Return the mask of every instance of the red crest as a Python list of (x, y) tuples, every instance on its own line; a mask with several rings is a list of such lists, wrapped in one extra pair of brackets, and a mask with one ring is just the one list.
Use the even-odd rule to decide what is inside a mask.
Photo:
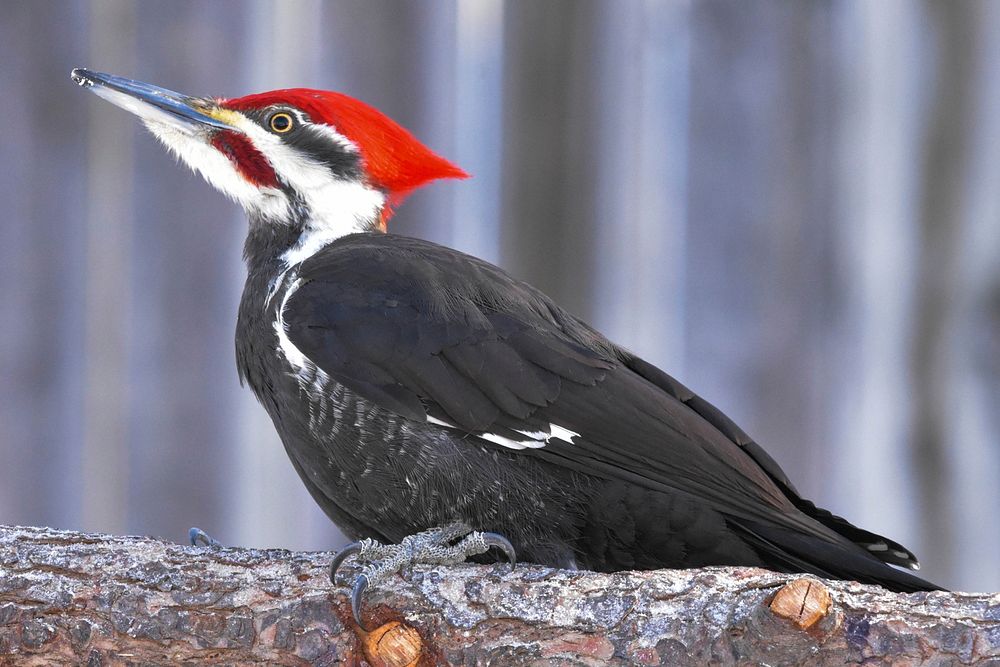
[(221, 101), (221, 106), (235, 110), (258, 109), (277, 104), (284, 104), (303, 110), (313, 122), (321, 122), (331, 126), (358, 146), (372, 184), (389, 193), (390, 205), (398, 204), (409, 192), (435, 179), (450, 178), (467, 178), (468, 174), (455, 165), (434, 153), (420, 142), (407, 130), (374, 107), (342, 93), (309, 89), (284, 89)]

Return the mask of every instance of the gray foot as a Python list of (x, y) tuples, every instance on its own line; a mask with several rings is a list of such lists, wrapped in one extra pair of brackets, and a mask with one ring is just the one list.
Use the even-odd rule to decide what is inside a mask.
[(208, 547), (215, 548), (224, 546), (198, 527), (193, 527), (189, 529), (188, 537), (192, 546)]
[(465, 524), (456, 523), (405, 537), (401, 543), (385, 545), (371, 539), (366, 539), (350, 544), (337, 554), (331, 563), (330, 578), (335, 586), (337, 570), (347, 558), (354, 556), (362, 565), (362, 572), (353, 583), (351, 598), (352, 613), (357, 624), (367, 631), (361, 619), (360, 610), (364, 593), (367, 588), (374, 587), (405, 566), (417, 564), (448, 565), (465, 562), (468, 557), (484, 553), (494, 547), (502, 551), (513, 569), (516, 559), (515, 550), (508, 540), (499, 534), (473, 531)]

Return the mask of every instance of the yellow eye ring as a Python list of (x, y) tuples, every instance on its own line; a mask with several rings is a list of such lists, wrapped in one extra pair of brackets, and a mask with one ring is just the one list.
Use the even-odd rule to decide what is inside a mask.
[(270, 128), (273, 132), (281, 134), (289, 132), (293, 127), (294, 124), (292, 116), (288, 113), (284, 112), (280, 112), (272, 115), (269, 120), (269, 124)]

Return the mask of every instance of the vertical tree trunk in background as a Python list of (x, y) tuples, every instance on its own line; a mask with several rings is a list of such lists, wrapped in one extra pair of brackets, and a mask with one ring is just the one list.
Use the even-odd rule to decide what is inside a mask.
[(825, 474), (817, 461), (829, 441), (826, 413), (832, 408), (825, 343), (833, 308), (830, 231), (834, 221), (830, 205), (834, 195), (833, 123), (838, 109), (833, 80), (834, 53), (833, 8), (827, 3), (737, 3), (711, 1), (695, 3), (692, 24), (690, 140), (685, 306), (688, 374), (681, 380), (732, 416), (776, 458), (803, 492), (819, 491)]
[(41, 524), (78, 525), (81, 519), (83, 408), (87, 363), (84, 338), (86, 311), (84, 293), (87, 240), (88, 111), (83, 105), (71, 107), (59, 85), (68, 81), (68, 64), (87, 51), (90, 37), (87, 5), (81, 3), (5, 3), (0, 25), (0, 112), (5, 121), (0, 148), (0, 325), (0, 516)]
[[(242, 459), (231, 444), (240, 422), (233, 419), (238, 378), (234, 372), (232, 345), (236, 287), (243, 281), (239, 247), (247, 225), (237, 206), (220, 196), (197, 175), (164, 152), (162, 145), (140, 126), (130, 128), (112, 119), (108, 111), (85, 105), (113, 139), (116, 133), (135, 132), (126, 167), (133, 181), (129, 194), (132, 207), (122, 223), (129, 229), (129, 244), (116, 250), (126, 256), (125, 271), (116, 279), (125, 284), (127, 346), (114, 352), (128, 365), (122, 392), (126, 411), (126, 473), (121, 479), (110, 470), (100, 470), (96, 483), (125, 485), (126, 495), (119, 502), (129, 531), (181, 539), (192, 524), (217, 532), (229, 514), (233, 483)], [(241, 88), (238, 71), (251, 52), (250, 43), (228, 46), (225, 38), (244, 31), (241, 14), (219, 3), (133, 3), (133, 55), (125, 70), (141, 80), (155, 66), (164, 86), (192, 95), (235, 95)], [(111, 68), (116, 60), (94, 56), (91, 66)], [(213, 71), (204, 71), (202, 63), (214, 63)]]
[(974, 83), (975, 109), (969, 121), (968, 165), (963, 209), (966, 218), (956, 264), (960, 284), (956, 292), (958, 328), (950, 344), (954, 361), (951, 371), (955, 380), (955, 393), (951, 398), (955, 420), (949, 453), (955, 475), (953, 524), (953, 571), (973, 582), (987, 580), (991, 571), (997, 573), (994, 586), (1000, 587), (1000, 573), (995, 558), (984, 559), (982, 554), (1000, 554), (1000, 484), (1000, 361), (1000, 232), (1000, 197), (996, 194), (1000, 176), (1000, 71), (988, 64), (1000, 63), (1000, 40), (996, 39), (995, 27), (1000, 20), (1000, 4), (993, 2), (976, 2)]
[[(598, 2), (597, 22), (602, 32), (593, 40), (591, 82), (598, 95), (592, 101), (596, 128), (591, 138), (599, 158), (594, 166), (594, 232), (591, 242), (597, 251), (591, 253), (591, 325), (679, 379), (685, 377), (685, 315), (688, 268), (686, 249), (688, 218), (688, 186), (692, 32), (695, 4), (689, 0), (641, 0), (621, 3)], [(624, 104), (623, 100), (636, 100), (637, 104)]]
[(958, 393), (956, 364), (961, 364), (964, 354), (952, 346), (959, 328), (961, 239), (969, 218), (965, 202), (971, 163), (970, 154), (976, 92), (974, 88), (979, 12), (975, 3), (946, 3), (930, 0), (923, 5), (929, 19), (932, 41), (927, 47), (936, 54), (931, 79), (930, 105), (924, 129), (918, 234), (917, 285), (913, 349), (913, 418), (911, 460), (916, 471), (920, 490), (918, 503), (925, 532), (922, 560), (954, 566), (953, 551), (955, 547), (955, 458), (956, 437), (955, 399)]
[(590, 270), (596, 220), (593, 181), (601, 156), (598, 152), (596, 121), (592, 110), (600, 101), (600, 91), (594, 86), (589, 58), (566, 58), (567, 53), (589, 53), (599, 38), (597, 4), (562, 0), (551, 2), (511, 2), (505, 11), (504, 125), (507, 130), (504, 146), (502, 209), (503, 227), (503, 264), (515, 275), (539, 287), (571, 312), (583, 317), (591, 316), (593, 276)]
[[(919, 139), (924, 106), (925, 68), (916, 65), (927, 51), (921, 36), (922, 22), (913, 2), (856, 0), (831, 4), (836, 13), (838, 96), (842, 106), (838, 114), (837, 168), (830, 174), (836, 185), (834, 244), (836, 271), (830, 286), (840, 306), (828, 339), (836, 360), (828, 401), (832, 408), (831, 445), (821, 461), (829, 492), (835, 498), (830, 509), (874, 532), (888, 535), (922, 555), (915, 499), (914, 471), (909, 464), (911, 443), (913, 299), (915, 284), (916, 229), (920, 150)], [(932, 569), (924, 573), (933, 581), (940, 572), (927, 560)]]

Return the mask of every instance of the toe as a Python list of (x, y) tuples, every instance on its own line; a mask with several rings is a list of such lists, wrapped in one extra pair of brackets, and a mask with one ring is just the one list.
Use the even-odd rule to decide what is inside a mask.
[(488, 532), (483, 534), (483, 540), (488, 547), (497, 548), (502, 552), (510, 565), (510, 569), (512, 572), (516, 564), (516, 552), (513, 546), (507, 538), (497, 533), (492, 533)]
[(353, 616), (356, 623), (365, 631), (369, 631), (363, 622), (361, 616), (361, 609), (364, 593), (368, 586), (368, 578), (365, 574), (361, 574), (356, 579), (351, 592), (351, 607)]
[(332, 584), (336, 585), (336, 575), (338, 570), (347, 558), (361, 553), (363, 546), (361, 542), (355, 542), (348, 545), (334, 556), (330, 568), (330, 580)]
[(200, 528), (194, 527), (189, 529), (189, 538), (191, 546), (202, 547), (221, 547), (222, 544), (210, 536)]

